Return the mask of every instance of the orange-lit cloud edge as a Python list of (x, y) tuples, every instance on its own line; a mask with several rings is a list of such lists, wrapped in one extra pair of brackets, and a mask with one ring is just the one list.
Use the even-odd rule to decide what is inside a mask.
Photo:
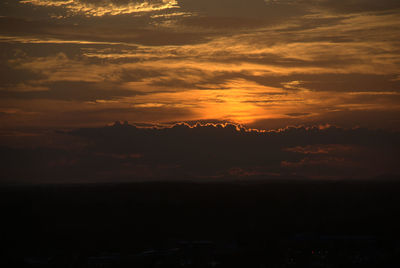
[[(113, 114), (114, 118), (123, 118), (122, 114), (140, 114), (134, 118), (126, 118), (130, 121), (139, 121), (142, 116), (146, 122), (160, 122), (194, 120), (210, 118), (233, 121), (244, 124), (260, 120), (273, 119), (285, 120), (292, 118), (306, 119), (317, 116), (323, 122), (326, 113), (388, 112), (395, 113), (399, 111), (398, 91), (394, 87), (361, 89), (369, 86), (368, 82), (358, 85), (343, 85), (334, 90), (323, 88), (335, 83), (336, 77), (316, 90), (309, 87), (315, 81), (305, 76), (344, 75), (384, 76), (392, 80), (398, 79), (398, 41), (393, 34), (399, 26), (398, 14), (394, 12), (383, 13), (375, 12), (358, 12), (345, 15), (341, 14), (339, 22), (295, 29), (295, 21), (253, 28), (249, 31), (228, 29), (228, 36), (223, 30), (195, 27), (172, 20), (167, 20), (155, 26), (150, 36), (156, 39), (158, 29), (184, 32), (197, 30), (201, 33), (218, 33), (199, 43), (148, 45), (140, 44), (140, 39), (120, 41), (121, 36), (126, 36), (123, 32), (108, 36), (104, 41), (92, 40), (90, 34), (93, 29), (80, 28), (81, 37), (73, 40), (68, 33), (57, 32), (58, 38), (54, 37), (55, 30), (34, 36), (3, 36), (3, 41), (8, 44), (64, 44), (85, 45), (79, 55), (68, 56), (63, 52), (39, 57), (16, 57), (6, 62), (16, 70), (32, 72), (45, 78), (23, 82), (4, 88), (1, 112), (14, 118), (5, 118), (5, 127), (22, 126), (27, 122), (55, 127), (55, 118), (47, 118), (51, 114), (57, 114), (59, 106), (65, 109), (62, 115), (53, 116), (60, 118), (74, 112), (89, 113), (97, 111), (106, 113), (108, 109), (110, 114), (95, 123), (99, 125), (112, 120), (111, 112), (120, 109), (119, 113)], [(83, 83), (80, 89), (85, 92), (87, 86), (93, 86), (92, 92), (103, 90), (99, 98), (90, 96), (85, 99), (77, 99), (72, 93), (63, 98), (51, 94), (57, 86), (74, 87), (76, 83)], [(62, 5), (89, 4), (79, 1), (56, 1), (33, 0), (23, 2), (27, 4), (47, 6)], [(137, 71), (158, 72), (158, 76), (139, 77), (137, 81), (123, 80), (123, 71), (129, 74)], [(327, 20), (335, 18), (335, 14), (318, 10), (300, 18), (314, 20), (319, 16)], [(91, 122), (92, 118), (79, 122), (80, 117), (71, 115), (63, 124), (79, 126)], [(259, 79), (282, 77), (278, 84), (271, 85)], [(123, 49), (108, 50), (96, 46), (124, 46)], [(328, 33), (332, 40), (323, 38)], [(161, 4), (172, 1), (154, 1)], [(362, 38), (363, 34), (368, 34), (368, 39)], [(107, 88), (122, 92), (117, 94)], [(67, 90), (58, 94), (67, 94)], [(306, 124), (300, 120), (297, 124)]]
[(93, 17), (109, 15), (114, 16), (116, 15), (157, 11), (170, 9), (179, 8), (178, 4), (176, 0), (143, 1), (130, 1), (120, 4), (106, 1), (90, 2), (75, 0), (54, 1), (50, 0), (24, 0), (19, 3), (25, 4), (29, 4), (34, 6), (45, 7), (60, 7), (66, 10), (71, 15), (83, 14), (86, 16), (95, 16)]

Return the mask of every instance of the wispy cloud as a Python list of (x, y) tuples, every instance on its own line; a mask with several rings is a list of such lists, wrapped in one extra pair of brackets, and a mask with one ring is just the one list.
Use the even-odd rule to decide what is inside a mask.
[(139, 1), (135, 0), (119, 1), (112, 1), (102, 0), (98, 1), (76, 0), (22, 0), (21, 4), (30, 4), (35, 6), (50, 7), (60, 7), (66, 9), (67, 13), (76, 14), (82, 14), (88, 16), (98, 16), (127, 14), (136, 13), (157, 11), (166, 9), (179, 8), (177, 0), (153, 0)]
[[(386, 0), (376, 4), (371, 1), (357, 11), (354, 4), (361, 1), (307, 1), (241, 1), (237, 0), (171, 1), (155, 1), (24, 0), (16, 6), (32, 12), (0, 18), (0, 45), (5, 51), (0, 57), (1, 105), (7, 108), (26, 112), (14, 117), (14, 122), (7, 114), (2, 117), (3, 121), (20, 125), (27, 121), (38, 122), (40, 118), (23, 117), (31, 112), (40, 112), (42, 121), (53, 125), (55, 117), (63, 117), (69, 126), (93, 122), (104, 123), (112, 117), (124, 116), (131, 121), (141, 118), (155, 122), (182, 120), (205, 120), (211, 118), (267, 126), (273, 121), (282, 126), (289, 124), (336, 123), (362, 123), (370, 126), (383, 125), (392, 129), (399, 109), (399, 73), (400, 67), (399, 14), (393, 1)], [(98, 111), (99, 118), (70, 115)], [(63, 16), (68, 13), (78, 15), (55, 19), (48, 14), (60, 12)], [(368, 114), (369, 122), (360, 119), (362, 113)], [(371, 113), (389, 118), (386, 122)], [(57, 109), (64, 106), (69, 108), (63, 111)]]

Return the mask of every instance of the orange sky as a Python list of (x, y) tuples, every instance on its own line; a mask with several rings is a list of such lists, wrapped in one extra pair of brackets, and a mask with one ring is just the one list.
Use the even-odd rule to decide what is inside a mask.
[(180, 121), (215, 120), (234, 122), (265, 129), (297, 125), (332, 124), (347, 127), (361, 126), (375, 128), (398, 129), (400, 110), (400, 5), (398, 1), (387, 0), (323, 1), (281, 0), (270, 1), (208, 0), (142, 0), (27, 0), (21, 1), (13, 0), (0, 3), (0, 118), (2, 130), (29, 128), (57, 128), (87, 126), (101, 126), (117, 120), (146, 123), (164, 123)]

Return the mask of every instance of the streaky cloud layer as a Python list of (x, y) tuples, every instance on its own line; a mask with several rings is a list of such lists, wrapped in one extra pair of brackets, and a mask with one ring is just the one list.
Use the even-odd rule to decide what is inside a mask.
[[(99, 127), (118, 120), (163, 125), (173, 122), (234, 122), (250, 128), (267, 129), (301, 125), (308, 126), (328, 124), (350, 129), (361, 127), (370, 129), (399, 130), (400, 122), (400, 2), (396, 0), (373, 1), (369, 0), (340, 1), (326, 0), (280, 0), (274, 1), (252, 0), (181, 0), (177, 1), (95, 0), (9, 0), (0, 3), (0, 132), (20, 134), (54, 129)], [(281, 158), (279, 168), (302, 168), (311, 163), (328, 164), (330, 158), (313, 159), (316, 154), (326, 156), (338, 152), (349, 153), (347, 144), (332, 150), (330, 143), (321, 146), (306, 144), (288, 146), (285, 154), (303, 155), (302, 161)], [(334, 156), (332, 164), (344, 158)], [(10, 135), (1, 135), (2, 139), (9, 140)], [(355, 153), (365, 149), (353, 147)], [(330, 152), (326, 155), (312, 152)], [(353, 161), (362, 156), (355, 154)]]

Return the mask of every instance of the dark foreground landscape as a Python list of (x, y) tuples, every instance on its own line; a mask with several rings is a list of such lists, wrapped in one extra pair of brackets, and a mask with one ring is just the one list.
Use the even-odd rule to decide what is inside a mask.
[(291, 182), (249, 183), (154, 183), (23, 186), (1, 187), (1, 267), (400, 267), (400, 182)]

